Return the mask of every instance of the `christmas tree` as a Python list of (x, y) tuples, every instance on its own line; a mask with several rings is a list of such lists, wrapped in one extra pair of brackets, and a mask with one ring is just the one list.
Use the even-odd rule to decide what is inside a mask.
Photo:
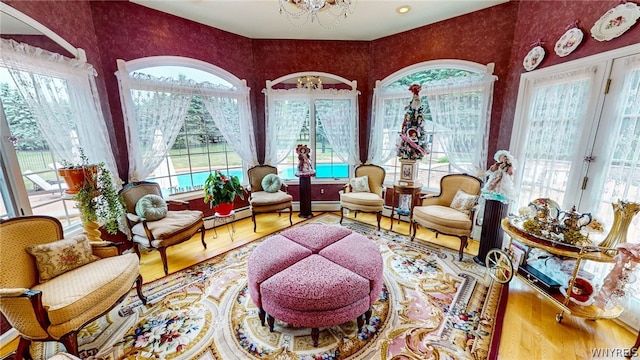
[(397, 155), (400, 159), (415, 160), (420, 160), (428, 153), (427, 149), (426, 136), (424, 129), (424, 121), (423, 108), (420, 100), (419, 93), (421, 89), (420, 85), (414, 84), (408, 88), (413, 94), (412, 99), (406, 109), (406, 111), (397, 145)]

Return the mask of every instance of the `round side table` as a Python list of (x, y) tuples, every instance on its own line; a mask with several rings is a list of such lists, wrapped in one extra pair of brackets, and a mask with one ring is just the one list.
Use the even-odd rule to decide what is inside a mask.
[[(235, 233), (235, 228), (234, 223), (236, 218), (235, 211), (233, 210), (228, 214), (222, 215), (217, 212), (213, 215), (213, 219), (214, 239), (217, 239), (218, 234), (217, 233), (217, 224), (221, 225), (225, 224), (231, 241), (233, 241), (233, 237)], [(229, 229), (229, 224), (231, 225), (231, 229)]]

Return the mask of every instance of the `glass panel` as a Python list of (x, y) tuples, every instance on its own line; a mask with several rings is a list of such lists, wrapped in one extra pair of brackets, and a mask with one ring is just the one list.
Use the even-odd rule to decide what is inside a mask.
[(525, 149), (525, 155), (521, 162), (523, 166), (523, 177), (518, 202), (518, 207), (525, 206), (533, 199), (540, 198), (550, 198), (562, 205), (569, 174), (574, 160), (588, 102), (589, 91), (591, 84), (591, 79), (579, 79), (575, 80), (552, 84), (535, 89), (532, 97), (530, 110), (526, 121), (529, 125), (528, 137)]

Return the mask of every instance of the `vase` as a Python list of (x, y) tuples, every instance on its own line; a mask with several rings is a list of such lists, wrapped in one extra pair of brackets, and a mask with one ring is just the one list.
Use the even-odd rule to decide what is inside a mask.
[(99, 224), (93, 221), (83, 221), (83, 225), (84, 231), (89, 241), (103, 241), (100, 236), (101, 236), (101, 231), (99, 230), (100, 226)]
[(75, 168), (62, 168), (58, 169), (58, 173), (65, 181), (67, 185), (67, 190), (66, 188), (65, 193), (70, 194), (76, 194), (82, 187), (86, 178), (92, 178), (91, 175), (97, 173), (97, 166), (93, 165), (81, 167)]
[(634, 216), (640, 211), (640, 203), (627, 202), (618, 200), (618, 202), (612, 203), (612, 205), (614, 212), (614, 220), (611, 229), (606, 237), (599, 245), (600, 247), (609, 248), (614, 248), (619, 244), (626, 243), (628, 229)]
[(234, 208), (234, 204), (232, 203), (221, 203), (216, 206), (214, 206), (214, 211), (220, 215), (229, 215)]

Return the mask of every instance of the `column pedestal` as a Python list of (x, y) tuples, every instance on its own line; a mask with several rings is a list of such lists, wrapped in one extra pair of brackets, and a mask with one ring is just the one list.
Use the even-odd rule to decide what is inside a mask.
[(476, 263), (485, 266), (485, 260), (487, 255), (490, 250), (496, 248), (501, 249), (502, 247), (504, 233), (500, 225), (502, 219), (507, 216), (508, 212), (509, 204), (496, 200), (486, 199), (485, 203), (480, 242), (478, 255), (473, 258)]
[(310, 180), (312, 175), (302, 174), (298, 174), (299, 180), (299, 201), (300, 211), (298, 216), (302, 218), (312, 218), (311, 203), (311, 182)]

